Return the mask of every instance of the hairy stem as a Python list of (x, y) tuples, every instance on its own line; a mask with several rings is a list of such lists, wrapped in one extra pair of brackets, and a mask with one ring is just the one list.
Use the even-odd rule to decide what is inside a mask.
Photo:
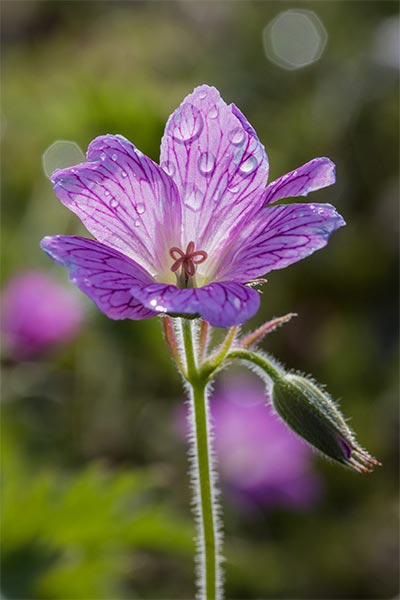
[(274, 382), (282, 379), (283, 371), (265, 355), (248, 350), (240, 349), (236, 349), (228, 353), (225, 360), (238, 359), (249, 362), (263, 370)]
[(168, 349), (177, 366), (182, 374), (184, 370), (179, 350), (179, 344), (175, 334), (173, 322), (171, 317), (167, 316), (162, 316), (161, 320), (163, 331), (164, 339), (166, 343)]
[(207, 394), (207, 380), (201, 375), (196, 360), (196, 350), (194, 346), (193, 323), (182, 318), (182, 328), (187, 380), (190, 387), (190, 434), (192, 466), (192, 480), (194, 491), (194, 502), (198, 531), (198, 550), (199, 600), (216, 600), (222, 598), (220, 560), (219, 552), (220, 542), (220, 534), (218, 524), (216, 500), (215, 475), (213, 468), (212, 435), (211, 435)]
[(199, 340), (199, 360), (203, 360), (207, 352), (210, 339), (210, 326), (208, 322), (202, 319), (200, 323)]
[(239, 346), (242, 348), (249, 348), (260, 342), (266, 335), (290, 320), (298, 314), (295, 313), (289, 313), (281, 317), (276, 318), (266, 323), (254, 331), (250, 333), (241, 339)]

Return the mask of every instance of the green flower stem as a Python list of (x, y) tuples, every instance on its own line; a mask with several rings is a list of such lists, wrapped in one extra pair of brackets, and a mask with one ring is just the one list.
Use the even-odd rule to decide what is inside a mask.
[(283, 373), (280, 368), (266, 357), (265, 355), (247, 350), (241, 349), (236, 349), (228, 353), (225, 360), (230, 360), (235, 359), (244, 360), (250, 362), (261, 369), (268, 374), (271, 379), (275, 382), (281, 380), (283, 376)]
[(216, 600), (220, 597), (221, 589), (220, 559), (218, 554), (219, 546), (219, 540), (217, 520), (215, 481), (212, 464), (211, 438), (208, 414), (207, 393), (207, 378), (203, 376), (196, 362), (196, 353), (193, 336), (196, 325), (190, 320), (182, 319), (182, 328), (184, 352), (186, 361), (186, 378), (191, 388), (191, 411), (193, 454), (193, 469), (192, 473), (195, 493), (195, 509), (198, 520), (199, 534), (198, 540), (199, 558), (199, 576), (200, 588), (198, 597), (202, 600)]
[(201, 374), (208, 378), (220, 367), (223, 361), (231, 347), (234, 341), (238, 331), (238, 326), (232, 326), (229, 330), (225, 338), (222, 343), (213, 356), (212, 356), (202, 365), (201, 370)]

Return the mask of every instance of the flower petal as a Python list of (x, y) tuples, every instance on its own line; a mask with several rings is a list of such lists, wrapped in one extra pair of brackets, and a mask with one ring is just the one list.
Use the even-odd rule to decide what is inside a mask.
[[(234, 105), (227, 106), (215, 88), (203, 84), (186, 98), (168, 120), (161, 146), (160, 164), (175, 180), (183, 202), (185, 239), (184, 244), (194, 239), (197, 248), (208, 252), (210, 260), (220, 252), (223, 244), (230, 241), (230, 232), (250, 212), (257, 210), (261, 205), (268, 174), (268, 161), (264, 148), (246, 119)], [(209, 260), (206, 266), (199, 267), (200, 272), (211, 265)]]
[(266, 204), (270, 204), (283, 198), (302, 196), (306, 196), (311, 192), (331, 185), (335, 183), (335, 165), (329, 158), (323, 157), (321, 158), (316, 158), (296, 169), (280, 177), (269, 184), (266, 188), (264, 202)]
[(112, 319), (145, 319), (156, 315), (157, 313), (144, 307), (143, 304), (133, 298), (129, 290), (133, 285), (148, 285), (152, 280), (149, 274), (136, 263), (119, 252), (94, 240), (75, 236), (50, 236), (44, 238), (41, 243), (42, 249), (54, 260), (69, 269), (70, 281), (94, 301), (100, 310)]
[(265, 208), (242, 231), (240, 237), (231, 249), (230, 253), (225, 258), (215, 276), (215, 280), (231, 280), (245, 282), (259, 277), (272, 270), (283, 268), (306, 257), (326, 245), (332, 232), (346, 224), (331, 204), (291, 204), (289, 205), (279, 205)]
[(181, 219), (181, 212), (177, 189), (170, 177), (155, 163), (136, 149), (134, 145), (121, 136), (104, 135), (97, 138), (90, 144), (87, 154), (88, 162), (62, 170), (56, 170), (51, 177), (55, 192), (61, 201), (80, 218), (90, 233), (100, 241), (128, 255), (153, 274), (168, 270), (167, 258), (169, 248), (180, 241)]
[(138, 284), (131, 289), (131, 294), (145, 306), (160, 313), (185, 314), (199, 314), (213, 326), (222, 327), (228, 327), (242, 323), (249, 319), (257, 312), (260, 302), (260, 296), (255, 290), (247, 286), (233, 282), (225, 282), (221, 283), (213, 283), (203, 287), (182, 289), (172, 285), (160, 284), (154, 284), (145, 286)]

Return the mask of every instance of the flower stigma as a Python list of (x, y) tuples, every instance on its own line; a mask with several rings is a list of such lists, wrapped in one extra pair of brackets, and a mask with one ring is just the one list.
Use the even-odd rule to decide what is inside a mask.
[(203, 263), (208, 257), (207, 251), (199, 250), (195, 251), (195, 243), (191, 241), (187, 244), (186, 252), (183, 252), (179, 247), (172, 247), (169, 251), (171, 258), (175, 261), (171, 268), (172, 272), (176, 273), (178, 287), (182, 288), (195, 287), (194, 281), (194, 277), (196, 270), (196, 265)]

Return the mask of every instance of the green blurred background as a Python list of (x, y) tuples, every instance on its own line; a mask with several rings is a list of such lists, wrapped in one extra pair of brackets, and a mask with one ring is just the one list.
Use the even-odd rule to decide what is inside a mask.
[[(254, 126), (270, 157), (272, 179), (316, 156), (328, 156), (337, 163), (337, 186), (313, 194), (312, 201), (334, 203), (349, 225), (334, 235), (327, 249), (290, 268), (269, 274), (260, 312), (245, 326), (252, 329), (271, 317), (294, 311), (300, 315), (262, 344), (289, 366), (311, 373), (337, 397), (366, 448), (383, 462), (383, 467), (365, 478), (315, 459), (326, 489), (323, 499), (311, 511), (265, 510), (243, 515), (224, 499), (227, 598), (368, 599), (394, 598), (398, 592), (397, 336), (398, 68), (393, 57), (399, 45), (392, 33), (398, 24), (398, 3), (387, 1), (351, 2), (270, 2), (234, 1), (118, 2), (2, 1), (3, 234), (2, 239), (2, 283), (23, 269), (44, 269), (64, 283), (68, 276), (39, 250), (39, 239), (48, 234), (85, 234), (81, 224), (57, 200), (42, 169), (42, 153), (57, 139), (75, 140), (85, 151), (93, 136), (120, 132), (156, 161), (165, 119), (193, 87), (204, 82), (216, 86), (226, 101), (236, 103)], [(163, 344), (159, 320), (111, 322), (82, 297), (87, 317), (76, 340), (39, 361), (13, 361), (3, 354), (2, 460), (5, 486), (3, 492), (2, 592), (5, 598), (81, 600), (193, 598), (193, 542), (185, 449), (175, 432), (174, 415), (182, 400), (181, 383)], [(268, 58), (268, 25), (282, 12), (292, 8), (316, 12), (329, 38), (320, 58), (305, 68), (288, 70)]]

